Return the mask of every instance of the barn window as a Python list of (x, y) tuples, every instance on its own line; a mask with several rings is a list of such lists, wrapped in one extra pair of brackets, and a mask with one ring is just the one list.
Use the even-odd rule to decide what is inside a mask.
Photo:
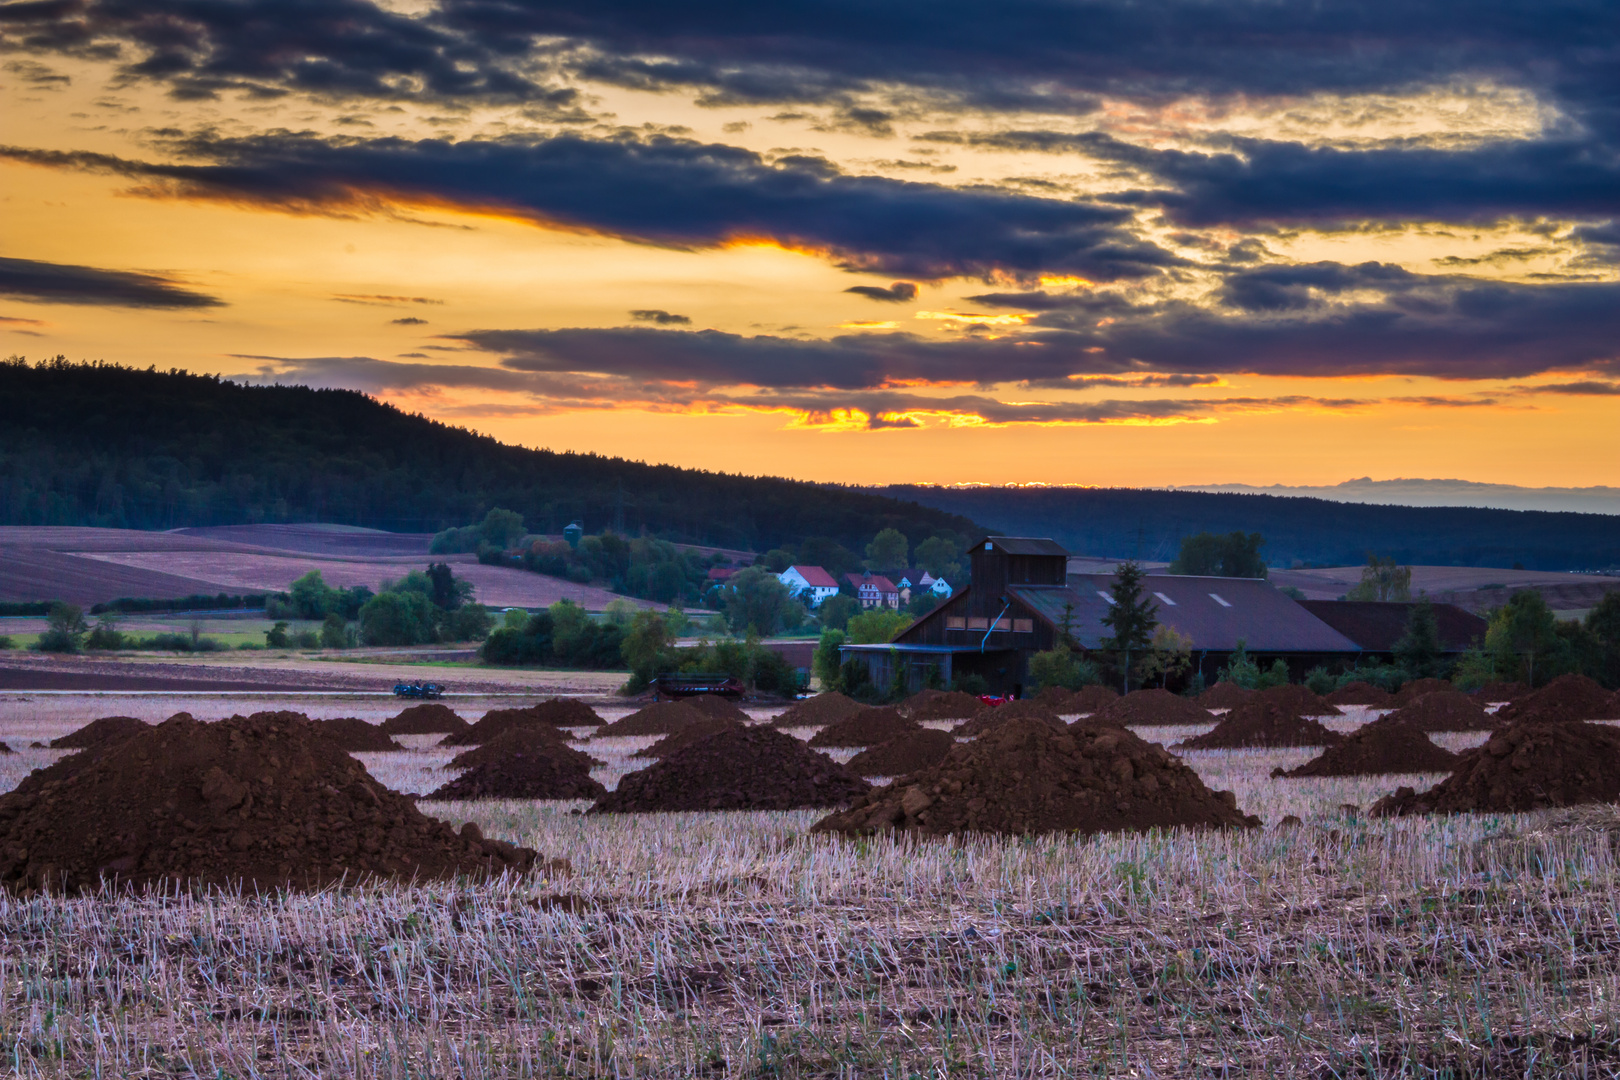
[(1012, 619), (1012, 628), (1015, 633), (1032, 633), (1034, 628), (1032, 619)]
[(945, 621), (947, 630), (960, 630), (965, 629), (965, 619), (960, 616), (947, 616)]
[(971, 630), (987, 630), (989, 627), (989, 621), (987, 617), (970, 617), (967, 621), (967, 628)]

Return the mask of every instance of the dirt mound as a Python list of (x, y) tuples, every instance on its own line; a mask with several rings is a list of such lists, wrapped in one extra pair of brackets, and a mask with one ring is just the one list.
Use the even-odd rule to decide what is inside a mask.
[(1335, 746), (1344, 738), (1313, 720), (1257, 695), (1255, 699), (1234, 708), (1210, 731), (1177, 744), (1173, 749), (1207, 749), (1264, 748), (1306, 746)]
[(1197, 696), (1195, 702), (1206, 709), (1226, 709), (1233, 708), (1251, 699), (1256, 692), (1227, 681), (1220, 681)]
[(150, 725), (136, 718), (125, 716), (110, 716), (95, 720), (68, 735), (52, 740), (49, 744), (50, 748), (85, 749), (119, 742), (149, 729)]
[(924, 729), (863, 750), (844, 766), (857, 775), (865, 777), (878, 776), (900, 777), (922, 770), (940, 763), (958, 743), (949, 733), (933, 729)]
[(839, 692), (834, 691), (819, 694), (795, 703), (771, 721), (771, 726), (779, 728), (822, 726), (840, 721), (865, 710), (867, 707)]
[(1275, 769), (1272, 777), (1314, 777), (1376, 775), (1393, 773), (1448, 772), (1456, 765), (1459, 756), (1437, 746), (1421, 731), (1390, 716), (1368, 723), (1316, 758), (1292, 770)]
[(1036, 699), (1027, 699), (1009, 702), (999, 706), (984, 705), (977, 716), (953, 728), (950, 733), (956, 736), (976, 738), (1014, 719), (1035, 719), (1061, 732), (1068, 729), (1060, 717), (1050, 706)]
[(1168, 753), (1113, 725), (1082, 720), (1060, 732), (1033, 718), (1014, 718), (975, 742), (955, 747), (941, 763), (857, 799), (850, 809), (816, 823), (812, 831), (858, 835), (889, 828), (931, 835), (978, 832), (1015, 835), (1061, 831), (1096, 832), (1133, 831), (1180, 826), (1258, 827), (1258, 819), (1241, 814), (1231, 793), (1212, 793), (1191, 768)]
[(1355, 680), (1326, 695), (1325, 700), (1334, 705), (1356, 705), (1380, 708), (1395, 708), (1395, 696), (1377, 686), (1361, 680)]
[(1394, 695), (1397, 706), (1413, 701), (1426, 694), (1444, 691), (1454, 690), (1454, 687), (1448, 680), (1433, 678), (1422, 678), (1403, 683)]
[[(589, 775), (589, 757), (561, 743), (532, 738), (533, 729), (514, 729), (498, 738), (509, 743), (506, 753), (486, 760), (422, 798), (426, 801), (488, 799), (598, 799), (606, 793), (606, 789)], [(483, 753), (495, 746), (494, 742), (469, 753)], [(527, 742), (517, 746), (512, 739), (530, 736)]]
[(1489, 730), (1499, 726), (1495, 718), (1488, 714), (1480, 704), (1468, 695), (1454, 689), (1425, 694), (1387, 715), (1384, 719), (1396, 719), (1417, 731), (1426, 732), (1447, 732)]
[(14, 891), (95, 888), (101, 876), (136, 885), (175, 881), (260, 888), (315, 887), (372, 876), (435, 879), (530, 868), (535, 852), (481, 837), (475, 826), (465, 826), (459, 835), (446, 824), (422, 815), (409, 800), (375, 782), (360, 764), (305, 721), (283, 714), (262, 714), (205, 724), (182, 714), (111, 746), (74, 755), (32, 774), (0, 800), (0, 884)]
[(1076, 691), (1071, 691), (1066, 705), (1061, 711), (1065, 713), (1094, 713), (1101, 710), (1120, 696), (1118, 692), (1109, 687), (1096, 684), (1089, 684)]
[(1577, 674), (1566, 674), (1556, 678), (1541, 688), (1502, 707), (1493, 717), (1500, 724), (1523, 722), (1540, 723), (1615, 719), (1620, 717), (1615, 707), (1614, 695), (1590, 678)]
[(576, 700), (555, 698), (524, 708), (508, 708), (491, 710), (464, 731), (449, 736), (439, 743), (443, 746), (477, 745), (489, 741), (504, 731), (527, 726), (544, 725), (559, 729), (568, 726), (598, 726), (604, 722), (589, 706)]
[(1286, 684), (1258, 691), (1253, 699), (1276, 704), (1300, 716), (1339, 716), (1343, 714), (1337, 707), (1305, 686), (1298, 684)]
[(466, 731), (471, 725), (446, 705), (434, 702), (409, 706), (393, 717), (383, 722), (380, 729), (387, 735), (406, 735), (445, 733), (452, 734)]
[(1517, 682), (1492, 682), (1472, 692), (1471, 696), (1482, 704), (1501, 703), (1511, 702), (1532, 692), (1532, 688), (1525, 683)]
[(734, 720), (701, 717), (697, 722), (666, 736), (650, 746), (636, 752), (630, 756), (640, 758), (661, 759), (686, 746), (702, 740), (721, 731), (744, 726)]
[(0, 756), (15, 754), (17, 752), (3, 741), (0, 741)]
[(1215, 719), (1211, 713), (1188, 699), (1161, 689), (1143, 689), (1127, 694), (1096, 713), (1092, 719), (1123, 726), (1128, 724), (1151, 725), (1185, 725), (1210, 723)]
[(712, 718), (729, 718), (743, 724), (751, 723), (751, 717), (732, 701), (716, 695), (703, 694), (681, 699), (683, 703)]
[(1483, 746), (1465, 752), (1449, 778), (1421, 795), (1406, 787), (1374, 804), (1369, 813), (1376, 815), (1479, 812), (1508, 813), (1588, 803), (1606, 803), (1620, 800), (1620, 730), (1599, 724), (1522, 722), (1496, 731)]
[(532, 755), (544, 752), (565, 761), (570, 761), (587, 771), (592, 767), (606, 764), (587, 753), (569, 745), (557, 730), (543, 724), (508, 729), (486, 743), (460, 753), (444, 766), (445, 769), (470, 769), (518, 755)]
[(782, 810), (805, 807), (827, 807), (846, 803), (869, 789), (869, 784), (793, 737), (765, 726), (751, 727), (736, 726), (684, 747), (646, 769), (624, 775), (615, 791), (600, 799), (589, 813), (734, 810)]
[(599, 729), (593, 737), (666, 735), (712, 718), (682, 701), (663, 701), (650, 704)]
[(896, 707), (870, 708), (824, 728), (809, 741), (810, 747), (865, 747), (874, 746), (905, 734), (910, 734), (922, 729), (916, 720), (902, 715)]
[(925, 690), (901, 703), (899, 709), (905, 715), (920, 722), (925, 721), (960, 720), (972, 718), (983, 708), (983, 702), (976, 696), (960, 691)]
[(336, 742), (347, 752), (395, 751), (405, 749), (376, 725), (355, 717), (343, 717), (314, 722), (317, 729), (324, 735)]

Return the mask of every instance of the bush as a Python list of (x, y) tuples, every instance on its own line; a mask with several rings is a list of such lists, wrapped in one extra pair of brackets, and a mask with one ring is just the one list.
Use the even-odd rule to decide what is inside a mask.
[(449, 636), (452, 641), (481, 641), (489, 634), (494, 624), (493, 616), (483, 604), (474, 602), (461, 605), (451, 615), (449, 621)]
[(222, 650), (226, 647), (215, 639), (206, 638), (180, 633), (161, 633), (142, 639), (131, 639), (126, 647), (157, 651), (194, 652), (209, 652)]
[(1304, 685), (1315, 693), (1321, 695), (1326, 695), (1338, 688), (1338, 680), (1330, 674), (1324, 666), (1317, 665), (1308, 672), (1304, 680)]
[(359, 612), (361, 640), (368, 645), (402, 646), (426, 643), (434, 641), (436, 620), (434, 606), (424, 591), (383, 591), (366, 602)]
[(1071, 650), (1061, 646), (1052, 650), (1035, 653), (1029, 659), (1029, 676), (1036, 689), (1055, 687), (1075, 690), (1085, 685), (1100, 682), (1100, 673), (1095, 663), (1075, 653)]
[(314, 630), (308, 628), (297, 631), (292, 637), (295, 648), (306, 650), (318, 649), (321, 645), (321, 639), (319, 634)]
[(51, 604), (47, 617), (47, 630), (40, 635), (34, 646), (35, 650), (44, 652), (75, 653), (79, 651), (88, 628), (81, 607), (57, 601)]
[(325, 617), (320, 633), (320, 643), (322, 647), (330, 649), (342, 649), (348, 647), (350, 643), (350, 638), (348, 624), (341, 614), (332, 611)]
[(831, 628), (823, 629), (813, 660), (813, 672), (819, 680), (824, 691), (839, 690), (840, 660), (840, 646), (844, 644), (846, 636), (843, 630)]
[(951, 689), (975, 696), (981, 696), (989, 693), (989, 684), (984, 677), (975, 673), (967, 673), (955, 676), (952, 681)]
[(85, 649), (93, 651), (110, 651), (126, 647), (125, 635), (117, 628), (116, 620), (103, 616), (97, 623), (85, 640)]
[(909, 615), (889, 609), (878, 607), (863, 612), (850, 620), (846, 630), (848, 642), (852, 644), (881, 644), (890, 642), (913, 621)]
[(826, 598), (817, 610), (817, 614), (823, 626), (845, 632), (850, 620), (861, 613), (860, 601), (853, 597), (840, 594)]
[(0, 634), (0, 651), (10, 650), (15, 648), (15, 643), (13, 638), (8, 635)]
[(288, 624), (284, 621), (277, 621), (270, 630), (265, 631), (266, 648), (289, 648)]

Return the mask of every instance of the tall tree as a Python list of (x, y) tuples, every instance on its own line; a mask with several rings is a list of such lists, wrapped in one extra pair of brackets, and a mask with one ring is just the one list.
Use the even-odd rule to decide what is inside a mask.
[(1182, 538), (1178, 555), (1169, 568), (1172, 574), (1257, 578), (1267, 578), (1268, 569), (1259, 550), (1266, 543), (1261, 533), (1236, 531), (1225, 534), (1214, 534), (1206, 531)]
[(907, 567), (909, 559), (909, 543), (905, 535), (893, 527), (882, 529), (866, 547), (866, 568), (876, 572), (887, 571)]
[(1398, 565), (1394, 557), (1383, 558), (1369, 551), (1367, 564), (1363, 569), (1360, 583), (1346, 594), (1345, 599), (1355, 601), (1405, 602), (1411, 599), (1411, 567)]
[(1499, 672), (1509, 678), (1521, 678), (1532, 686), (1536, 684), (1537, 666), (1551, 653), (1556, 653), (1560, 644), (1556, 617), (1540, 593), (1531, 588), (1516, 593), (1492, 615), (1486, 637), (1487, 650), (1496, 655)]
[(1409, 609), (1405, 632), (1393, 647), (1394, 659), (1413, 679), (1439, 677), (1444, 670), (1443, 649), (1434, 607), (1428, 600), (1420, 600)]
[(1157, 604), (1149, 598), (1143, 580), (1145, 573), (1133, 560), (1120, 564), (1114, 577), (1110, 610), (1100, 621), (1112, 630), (1112, 636), (1103, 641), (1103, 647), (1118, 654), (1121, 660), (1122, 681), (1125, 692), (1129, 692), (1131, 656), (1150, 647), (1157, 624)]

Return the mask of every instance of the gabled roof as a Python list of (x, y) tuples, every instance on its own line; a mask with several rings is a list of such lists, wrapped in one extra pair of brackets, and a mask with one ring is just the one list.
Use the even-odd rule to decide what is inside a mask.
[(858, 574), (850, 573), (845, 576), (852, 585), (858, 589), (863, 585), (870, 585), (885, 593), (895, 593), (899, 590), (886, 576), (874, 574)]
[[(1242, 639), (1249, 650), (1260, 652), (1359, 652), (1358, 644), (1319, 619), (1263, 579), (1149, 575), (1142, 579), (1149, 599), (1156, 604), (1158, 621), (1191, 638), (1193, 650), (1230, 651)], [(1072, 605), (1071, 626), (1074, 637), (1086, 648), (1097, 648), (1112, 632), (1101, 620), (1111, 607), (1112, 575), (1069, 575), (1066, 587), (1009, 586), (1007, 590), (1058, 628), (1064, 624), (1066, 604)]]
[(926, 577), (929, 585), (938, 579), (920, 567), (911, 567), (895, 572), (898, 576), (893, 579), (897, 582), (904, 580), (909, 581), (913, 587), (921, 587)]
[(811, 566), (793, 565), (787, 570), (795, 572), (805, 581), (808, 586), (816, 588), (838, 588), (837, 581), (823, 568), (819, 566)]
[(1067, 556), (1069, 552), (1050, 538), (984, 536), (969, 550), (982, 550), (986, 542), (993, 543), (998, 551), (1011, 555)]
[[(1413, 602), (1307, 600), (1299, 602), (1302, 607), (1355, 642), (1363, 649), (1374, 652), (1390, 652), (1404, 633)], [(1483, 642), (1488, 625), (1485, 619), (1452, 604), (1434, 603), (1433, 607), (1443, 649), (1448, 652), (1463, 652), (1475, 644)]]

